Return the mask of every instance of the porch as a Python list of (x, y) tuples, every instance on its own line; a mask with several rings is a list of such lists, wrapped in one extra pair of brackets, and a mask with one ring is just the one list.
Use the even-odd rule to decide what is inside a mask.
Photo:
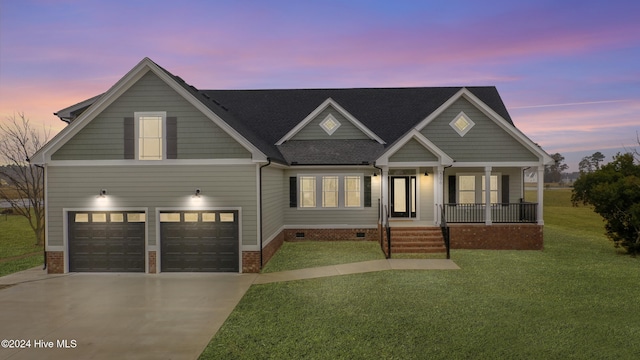
[(448, 223), (537, 223), (538, 219), (537, 215), (538, 203), (526, 202), (522, 201), (517, 203), (493, 203), (489, 205), (482, 203), (464, 203), (460, 204), (452, 203), (443, 204), (443, 212), (444, 220)]

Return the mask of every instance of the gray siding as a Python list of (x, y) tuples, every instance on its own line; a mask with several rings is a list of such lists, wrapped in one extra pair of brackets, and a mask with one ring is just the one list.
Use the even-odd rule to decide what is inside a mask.
[[(301, 209), (289, 207), (289, 187), (287, 186), (281, 197), (286, 200), (284, 211), (284, 216), (285, 224), (290, 226), (303, 225), (349, 225), (376, 226), (378, 219), (378, 203), (380, 192), (380, 176), (372, 177), (371, 186), (371, 202), (372, 206), (358, 209), (335, 209), (337, 210), (319, 208), (313, 209)], [(364, 176), (372, 176), (373, 170), (354, 169), (352, 170), (340, 170), (336, 171), (328, 170), (323, 171), (315, 170), (301, 170), (295, 171), (291, 170), (285, 171), (285, 178), (288, 184), (288, 178), (299, 174), (312, 175), (333, 175), (356, 174)]]
[[(332, 107), (330, 106), (319, 114), (316, 118), (312, 120), (302, 129), (296, 134), (295, 134), (291, 140), (317, 140), (336, 139), (340, 140), (349, 139), (368, 139), (370, 138)], [(320, 123), (330, 114), (340, 123), (340, 127), (331, 135), (327, 134), (324, 129), (320, 127)]]
[[(526, 148), (496, 124), (477, 108), (465, 99), (461, 98), (453, 104), (423, 129), (421, 133), (451, 157), (457, 162), (470, 161), (484, 162), (515, 161), (538, 161), (537, 156)], [(462, 138), (449, 124), (462, 110), (476, 125)]]
[[(107, 209), (112, 208), (148, 208), (148, 245), (156, 245), (156, 223), (155, 214), (156, 208), (242, 207), (242, 245), (257, 245), (257, 198), (256, 169), (255, 165), (233, 166), (113, 166), (47, 167), (48, 195), (47, 199), (49, 236), (47, 240), (50, 246), (63, 246), (63, 208)], [(200, 188), (202, 192), (200, 202), (194, 202), (193, 195), (196, 188)], [(102, 203), (97, 196), (100, 189), (107, 189), (107, 196)]]
[(134, 117), (134, 112), (155, 111), (167, 111), (167, 117), (177, 117), (178, 145), (178, 159), (185, 159), (251, 158), (251, 154), (241, 145), (204, 115), (153, 73), (148, 71), (143, 77), (88, 124), (73, 138), (65, 144), (52, 156), (52, 160), (89, 160), (124, 159), (124, 131), (123, 118), (128, 117)]
[(411, 139), (400, 149), (389, 158), (389, 162), (394, 162), (433, 161), (437, 161), (438, 159), (434, 154), (427, 149), (415, 139)]
[(419, 183), (419, 188), (420, 200), (419, 198), (420, 220), (423, 221), (427, 221), (434, 222), (434, 184), (433, 184), (435, 177), (432, 170), (430, 169), (430, 176), (425, 176), (420, 173), (416, 175), (418, 179)]
[(271, 167), (267, 167), (263, 169), (262, 179), (263, 189), (263, 221), (262, 225), (263, 231), (263, 237), (265, 240), (272, 236), (277, 235), (276, 233), (284, 224), (284, 215), (283, 208), (288, 205), (288, 197), (282, 196), (285, 191), (288, 191), (286, 185), (289, 181), (285, 179), (283, 170)]

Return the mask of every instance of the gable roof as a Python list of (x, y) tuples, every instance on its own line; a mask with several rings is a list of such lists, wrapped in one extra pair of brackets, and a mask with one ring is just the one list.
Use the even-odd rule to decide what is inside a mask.
[[(120, 81), (130, 78), (135, 69), (145, 65), (154, 71), (161, 72), (164, 78), (202, 109), (216, 122), (220, 119), (221, 125), (249, 146), (275, 161), (286, 164), (297, 163), (315, 164), (322, 162), (335, 164), (373, 162), (387, 149), (398, 142), (406, 140), (412, 130), (421, 125), (432, 115), (461, 93), (469, 94), (480, 102), (503, 122), (505, 126), (516, 129), (503, 102), (494, 86), (478, 87), (443, 87), (289, 89), (245, 90), (199, 90), (150, 60), (146, 58)], [(289, 138), (319, 109), (330, 105), (334, 107), (371, 138), (376, 145), (345, 140), (317, 141), (313, 143), (290, 142)], [(72, 129), (76, 124), (75, 116), (82, 120), (83, 112), (96, 112), (93, 105), (105, 101), (106, 96), (116, 96), (118, 83), (108, 92), (64, 109), (56, 113), (63, 121), (70, 122)], [(299, 155), (299, 150), (312, 151), (316, 152), (306, 157)], [(350, 155), (338, 160), (338, 154), (345, 154), (348, 149)], [(329, 146), (334, 149), (320, 149), (319, 146)]]

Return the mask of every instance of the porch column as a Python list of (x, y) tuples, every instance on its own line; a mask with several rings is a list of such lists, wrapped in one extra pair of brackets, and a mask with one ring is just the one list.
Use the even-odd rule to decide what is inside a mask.
[(538, 166), (537, 177), (537, 222), (540, 225), (544, 225), (543, 216), (543, 208), (544, 186), (544, 169), (545, 169), (544, 165)]
[(434, 180), (434, 198), (435, 214), (434, 218), (435, 222), (435, 225), (440, 225), (442, 222), (442, 215), (441, 211), (444, 206), (444, 166), (438, 166), (436, 172), (434, 168), (434, 176), (437, 176)]
[(485, 190), (484, 192), (485, 196), (485, 225), (492, 225), (491, 210), (491, 175), (492, 167), (488, 165), (485, 169), (485, 184), (484, 182)]
[(388, 176), (388, 166), (382, 166), (381, 177), (381, 214), (382, 218), (381, 221), (381, 225), (383, 226), (385, 225), (388, 211), (387, 205), (388, 205), (389, 181)]

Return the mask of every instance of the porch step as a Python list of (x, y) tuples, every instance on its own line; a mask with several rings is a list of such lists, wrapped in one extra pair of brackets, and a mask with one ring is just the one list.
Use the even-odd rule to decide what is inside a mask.
[(392, 253), (442, 253), (446, 252), (446, 248), (444, 244), (444, 240), (440, 228), (436, 227), (406, 228), (395, 227), (391, 229), (391, 245)]

